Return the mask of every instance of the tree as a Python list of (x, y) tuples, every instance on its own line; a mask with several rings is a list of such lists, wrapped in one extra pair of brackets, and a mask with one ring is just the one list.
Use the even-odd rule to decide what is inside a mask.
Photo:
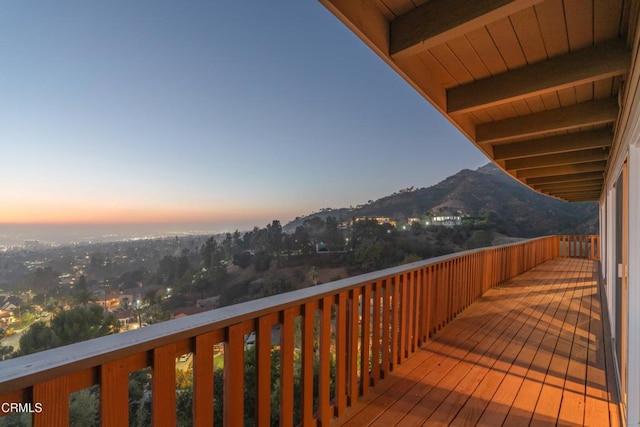
[(281, 250), (282, 242), (282, 227), (279, 220), (273, 220), (271, 224), (266, 226), (267, 232), (268, 246), (272, 253), (278, 254)]
[(87, 308), (77, 307), (60, 313), (53, 318), (51, 322), (51, 327), (61, 340), (63, 345), (65, 345), (111, 334), (119, 331), (119, 324), (112, 314), (105, 315), (101, 307), (96, 305), (93, 305)]
[(470, 249), (478, 248), (482, 247), (491, 246), (493, 238), (491, 232), (484, 230), (475, 230), (472, 234), (466, 243), (467, 248)]
[(20, 356), (35, 353), (57, 347), (61, 346), (62, 342), (52, 328), (41, 322), (36, 322), (29, 327), (29, 329), (22, 334), (19, 341), (19, 349), (15, 354), (15, 356)]
[(9, 346), (1, 345), (0, 343), (0, 361), (11, 355), (11, 352), (12, 354), (14, 350), (13, 346)]
[(88, 289), (86, 276), (83, 273), (78, 279), (78, 281), (75, 287), (75, 289), (80, 291)]
[(272, 256), (269, 252), (263, 250), (255, 253), (254, 259), (254, 266), (256, 271), (265, 271), (269, 269), (271, 264)]
[(114, 333), (119, 331), (119, 324), (116, 318), (111, 314), (105, 315), (101, 307), (97, 305), (92, 305), (87, 308), (77, 307), (59, 313), (50, 321), (52, 325), (48, 326), (41, 322), (34, 323), (20, 338), (20, 349), (15, 353), (19, 356), (37, 352)]
[(83, 307), (87, 307), (91, 302), (95, 302), (96, 298), (94, 294), (90, 291), (85, 288), (78, 291), (74, 292), (73, 299), (75, 303)]
[(243, 253), (238, 253), (233, 255), (233, 264), (236, 265), (241, 268), (244, 269), (250, 266), (252, 258), (251, 253), (247, 252), (241, 252)]
[(178, 278), (177, 275), (178, 268), (177, 267), (177, 260), (175, 256), (165, 255), (159, 262), (157, 271), (157, 275), (161, 278), (164, 283), (171, 283)]
[(313, 245), (311, 241), (311, 236), (307, 228), (303, 226), (298, 226), (294, 232), (292, 236), (293, 246), (294, 250), (298, 250), (301, 254), (306, 255), (310, 254), (313, 250)]
[(332, 216), (328, 216), (325, 221), (325, 227), (323, 232), (321, 235), (321, 239), (330, 250), (340, 250), (344, 249), (345, 243), (345, 239), (343, 234), (339, 228), (339, 223), (337, 219)]
[(69, 410), (69, 420), (71, 426), (78, 427), (92, 427), (99, 424), (98, 416), (99, 412), (99, 400), (96, 394), (98, 392), (94, 388), (80, 390), (70, 395)]
[(29, 288), (38, 290), (49, 291), (55, 288), (58, 284), (60, 273), (56, 271), (51, 267), (47, 267), (43, 268), (37, 268), (28, 279), (28, 284)]

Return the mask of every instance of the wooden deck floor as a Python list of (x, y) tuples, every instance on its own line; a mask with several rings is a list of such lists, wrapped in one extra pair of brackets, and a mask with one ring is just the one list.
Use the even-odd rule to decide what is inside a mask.
[(490, 291), (441, 331), (414, 356), (397, 368), (333, 424), (338, 425), (360, 426), (421, 425), (485, 426), (567, 425), (619, 426), (619, 414), (608, 342), (603, 336), (600, 292), (596, 279), (596, 263), (587, 260), (558, 258), (542, 265), (500, 287)]

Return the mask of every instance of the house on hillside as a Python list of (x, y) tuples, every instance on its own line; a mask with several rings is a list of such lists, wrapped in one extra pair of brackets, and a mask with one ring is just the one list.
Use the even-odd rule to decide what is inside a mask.
[(441, 226), (452, 227), (462, 225), (462, 217), (458, 215), (445, 215), (443, 216), (434, 216), (429, 218), (426, 223), (427, 225), (436, 226)]

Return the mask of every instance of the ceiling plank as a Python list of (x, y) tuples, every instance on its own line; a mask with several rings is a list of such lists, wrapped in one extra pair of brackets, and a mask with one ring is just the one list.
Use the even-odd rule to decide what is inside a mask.
[(566, 200), (571, 199), (577, 198), (596, 199), (598, 198), (601, 192), (598, 190), (589, 191), (583, 192), (579, 191), (575, 192), (548, 193), (542, 193), (547, 194), (556, 197), (562, 198)]
[(562, 89), (626, 73), (630, 66), (631, 59), (624, 40), (616, 39), (540, 62), (505, 73), (452, 88), (447, 91), (447, 109), (448, 113), (461, 112), (468, 112), (532, 96)]
[(389, 26), (390, 30), (389, 51), (392, 56), (410, 56), (443, 43), (495, 21), (506, 17), (518, 11), (539, 3), (544, 0), (431, 0), (391, 21)]
[(602, 189), (602, 184), (598, 185), (594, 185), (582, 187), (571, 187), (552, 189), (537, 189), (538, 191), (549, 194), (558, 194), (575, 193), (579, 193), (600, 192)]
[(511, 140), (522, 137), (541, 135), (545, 133), (580, 128), (580, 127), (614, 122), (618, 114), (618, 105), (617, 98), (611, 98), (587, 102), (575, 105), (507, 119), (494, 122), (477, 125), (476, 130), (476, 141), (480, 144)]
[(551, 166), (557, 166), (591, 162), (593, 161), (606, 160), (608, 156), (606, 149), (600, 148), (593, 148), (593, 149), (564, 153), (549, 154), (509, 160), (505, 161), (505, 168), (510, 171), (544, 167)]
[(603, 179), (604, 175), (603, 172), (599, 172), (594, 172), (577, 173), (564, 175), (542, 177), (532, 177), (525, 180), (527, 185), (534, 185), (555, 183), (576, 182), (587, 180), (596, 179)]
[(613, 134), (610, 128), (605, 128), (592, 131), (575, 133), (552, 137), (529, 140), (494, 146), (494, 160), (505, 160), (547, 154), (572, 152), (591, 148), (606, 147), (610, 147), (612, 143)]
[(597, 202), (600, 200), (600, 196), (599, 195), (596, 197), (574, 197), (566, 199), (564, 200), (571, 202)]
[(539, 177), (555, 176), (568, 174), (572, 174), (586, 172), (604, 172), (606, 165), (606, 161), (594, 161), (596, 162), (583, 163), (568, 165), (544, 167), (521, 170), (517, 171), (517, 177), (520, 179)]
[(566, 200), (569, 199), (578, 198), (597, 199), (601, 192), (597, 190), (593, 191), (588, 191), (584, 192), (580, 191), (571, 192), (549, 193), (544, 193), (552, 196), (562, 198)]
[(602, 186), (604, 182), (603, 177), (598, 179), (587, 180), (581, 181), (571, 182), (557, 183), (543, 184), (533, 185), (534, 188), (541, 191), (548, 190), (555, 190), (569, 188), (583, 188), (597, 185)]

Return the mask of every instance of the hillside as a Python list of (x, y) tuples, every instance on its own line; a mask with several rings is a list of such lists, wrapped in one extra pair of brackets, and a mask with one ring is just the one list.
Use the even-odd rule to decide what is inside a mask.
[[(354, 217), (366, 216), (371, 217), (381, 216), (403, 221), (410, 217), (420, 217), (430, 213), (434, 215), (445, 214), (459, 214), (485, 220), (493, 224), (498, 232), (512, 237), (531, 237), (550, 234), (587, 234), (596, 233), (598, 229), (598, 210), (596, 202), (569, 203), (536, 193), (506, 175), (491, 163), (474, 171), (465, 169), (431, 187), (407, 190), (387, 196), (355, 209), (324, 209), (321, 213), (323, 217), (331, 215), (346, 221)], [(312, 214), (287, 224), (284, 229), (291, 232), (306, 219), (320, 215)]]

